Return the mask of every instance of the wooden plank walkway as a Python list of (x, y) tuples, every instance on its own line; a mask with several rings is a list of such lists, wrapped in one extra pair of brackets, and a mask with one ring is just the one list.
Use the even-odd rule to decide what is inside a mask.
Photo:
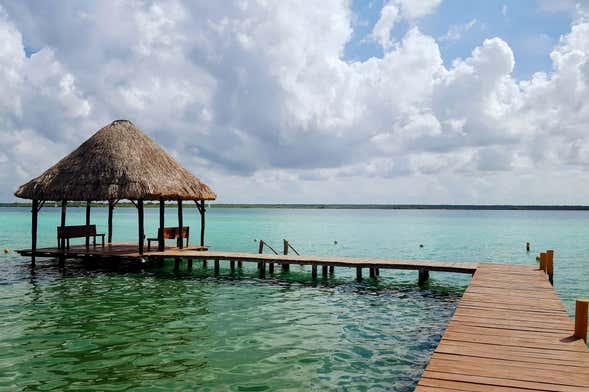
[[(172, 258), (176, 257), (207, 260), (230, 260), (250, 262), (261, 262), (283, 264), (319, 265), (351, 267), (394, 269), (439, 271), (472, 274), (476, 271), (477, 263), (457, 262), (410, 261), (377, 259), (313, 256), (258, 254), (235, 252), (199, 251), (192, 247), (180, 249), (168, 245), (162, 253), (158, 251), (144, 252), (143, 257), (166, 258)], [(134, 258), (142, 257), (137, 250), (137, 244), (129, 243), (117, 243), (103, 247), (99, 246), (86, 248), (85, 246), (73, 246), (66, 252), (66, 257), (71, 258), (88, 256)], [(35, 255), (41, 257), (58, 257), (64, 254), (60, 248), (42, 248), (36, 250)], [(17, 252), (24, 256), (31, 256), (31, 250), (21, 250)]]
[(484, 392), (489, 391), (589, 391), (589, 351), (583, 341), (573, 337), (574, 326), (558, 297), (543, 272), (531, 266), (480, 263), (450, 322), (444, 335), (428, 364), (416, 389), (417, 392), (472, 391)]

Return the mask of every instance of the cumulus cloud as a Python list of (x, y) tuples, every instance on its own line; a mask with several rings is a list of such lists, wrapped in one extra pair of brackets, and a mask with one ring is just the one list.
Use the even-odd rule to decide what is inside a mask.
[[(182, 163), (213, 186), (223, 201), (328, 202), (584, 203), (589, 190), (579, 179), (588, 166), (589, 152), (589, 20), (579, 9), (569, 30), (551, 52), (554, 71), (534, 74), (530, 80), (516, 80), (512, 74), (516, 57), (506, 41), (498, 37), (486, 39), (467, 57), (444, 65), (437, 40), (419, 30), (413, 22), (433, 12), (440, 1), (391, 0), (385, 4), (371, 34), (385, 49), (382, 57), (347, 62), (342, 55), (352, 35), (352, 15), (348, 1), (327, 0), (305, 8), (295, 0), (279, 2), (66, 2), (50, 3), (6, 2), (0, 14), (0, 82), (5, 92), (0, 97), (0, 198), (8, 200), (18, 185), (37, 174), (71, 150), (102, 125), (118, 118), (129, 118), (158, 141)], [(392, 42), (390, 32), (400, 20), (409, 22), (408, 29)], [(552, 180), (558, 189), (546, 191), (541, 177)]]

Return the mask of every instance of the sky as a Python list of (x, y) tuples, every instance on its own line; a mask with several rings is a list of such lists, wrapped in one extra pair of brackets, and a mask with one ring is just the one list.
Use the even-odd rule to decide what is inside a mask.
[(219, 202), (230, 203), (589, 204), (589, 1), (547, 0), (492, 1), (424, 0), (325, 0), (318, 2), (294, 0), (156, 1), (75, 1), (45, 2), (0, 0), (0, 201), (14, 201), (17, 187), (50, 167), (102, 127), (117, 119), (128, 119), (165, 148), (177, 160), (216, 191)]

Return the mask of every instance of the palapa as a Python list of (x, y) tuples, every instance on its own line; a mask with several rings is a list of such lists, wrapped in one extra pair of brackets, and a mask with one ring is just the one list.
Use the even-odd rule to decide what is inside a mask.
[(214, 191), (178, 163), (157, 144), (128, 120), (117, 120), (102, 128), (70, 154), (39, 176), (19, 187), (15, 193), (17, 197), (26, 199), (47, 200), (93, 201), (126, 199), (131, 200), (206, 200), (213, 200), (217, 198)]

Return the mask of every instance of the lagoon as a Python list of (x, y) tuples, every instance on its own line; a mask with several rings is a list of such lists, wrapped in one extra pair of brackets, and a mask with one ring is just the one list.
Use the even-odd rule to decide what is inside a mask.
[[(312, 283), (309, 272), (293, 266), (290, 273), (259, 280), (252, 266), (238, 276), (230, 277), (227, 268), (218, 279), (212, 276), (212, 270), (195, 269), (192, 274), (173, 272), (170, 263), (162, 267), (95, 265), (80, 262), (68, 263), (65, 272), (57, 269), (53, 260), (41, 260), (33, 275), (28, 267), (28, 260), (13, 253), (1, 257), (0, 270), (0, 390), (188, 390), (198, 388), (202, 390), (412, 390), (440, 338), (469, 279), (451, 274), (432, 273), (429, 287), (418, 288), (416, 272), (383, 271), (379, 281), (353, 282), (354, 271), (337, 267), (334, 279)], [(536, 254), (549, 248), (555, 249), (555, 289), (571, 314), (575, 299), (589, 294), (589, 211), (499, 211), (235, 209), (210, 208), (207, 217), (207, 243), (212, 249), (255, 252), (260, 238), (278, 248), (285, 237), (303, 254), (450, 261), (490, 261), (534, 265)], [(29, 247), (30, 211), (20, 208), (1, 209), (0, 247), (14, 249)], [(136, 240), (136, 210), (123, 208), (115, 210), (113, 242)], [(39, 246), (54, 246), (60, 209), (44, 208), (39, 215)], [(157, 210), (145, 209), (146, 235), (156, 234)], [(106, 209), (93, 209), (93, 221), (103, 233), (106, 229)], [(84, 223), (84, 209), (68, 208), (68, 224)], [(198, 228), (197, 210), (185, 211), (184, 224)], [(175, 210), (169, 209), (165, 220), (173, 225), (176, 218)], [(532, 252), (525, 252), (525, 241), (532, 242)]]

